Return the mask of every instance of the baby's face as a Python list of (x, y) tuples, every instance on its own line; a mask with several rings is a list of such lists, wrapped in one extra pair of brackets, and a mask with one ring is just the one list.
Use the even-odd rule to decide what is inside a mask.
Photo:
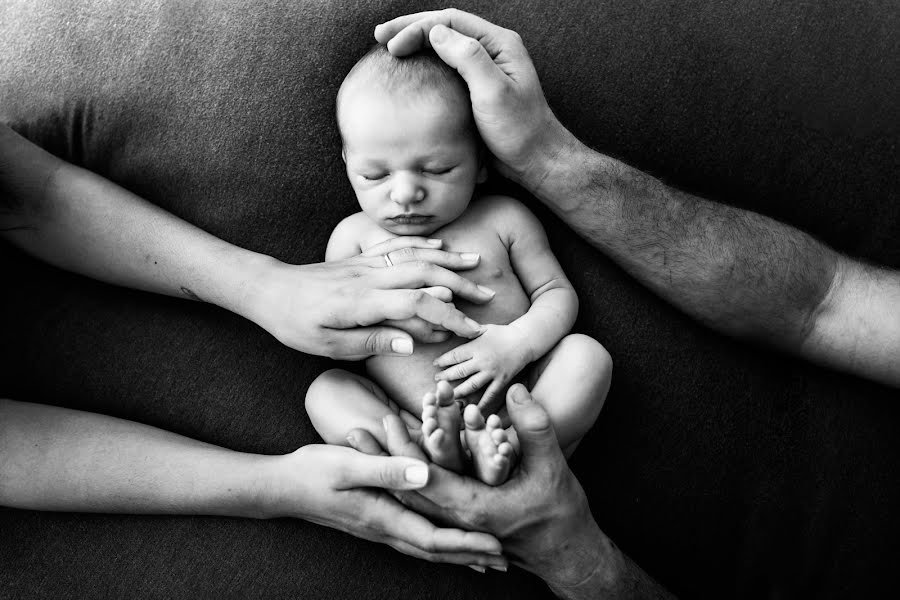
[(347, 173), (362, 210), (384, 229), (398, 235), (426, 236), (460, 216), (467, 207), (476, 184), (484, 180), (486, 172), (481, 163), (478, 141), (470, 129), (466, 108), (458, 109), (434, 92), (411, 98), (399, 98), (378, 88), (353, 90), (341, 100), (340, 116)]

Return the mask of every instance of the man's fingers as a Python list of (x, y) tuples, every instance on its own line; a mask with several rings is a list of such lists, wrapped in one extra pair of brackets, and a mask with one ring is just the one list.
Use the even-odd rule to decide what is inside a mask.
[(379, 42), (387, 44), (390, 52), (396, 56), (405, 56), (430, 45), (429, 32), (437, 25), (442, 25), (453, 29), (469, 37), (484, 41), (497, 39), (504, 30), (500, 27), (475, 15), (455, 9), (447, 9), (438, 11), (428, 11), (396, 18), (376, 27), (375, 36)]
[(429, 37), (432, 46), (441, 59), (449, 65), (455, 68), (467, 83), (473, 95), (478, 94), (488, 94), (492, 90), (500, 89), (507, 81), (508, 77), (495, 62), (481, 42), (442, 25), (436, 25), (430, 32)]
[(399, 456), (372, 456), (352, 451), (340, 465), (335, 485), (336, 489), (346, 489), (362, 487), (374, 487), (399, 490), (420, 489), (427, 484), (429, 476), (428, 466), (420, 460)]
[(520, 442), (524, 462), (546, 463), (548, 457), (562, 457), (557, 438), (548, 414), (541, 404), (535, 401), (523, 384), (514, 384), (507, 393), (507, 410)]

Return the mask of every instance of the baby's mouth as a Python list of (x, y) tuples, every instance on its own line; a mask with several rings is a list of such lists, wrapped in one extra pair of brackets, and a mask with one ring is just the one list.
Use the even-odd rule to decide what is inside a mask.
[(397, 224), (406, 224), (411, 225), (424, 224), (430, 221), (433, 217), (429, 215), (411, 214), (405, 214), (392, 217), (389, 220)]

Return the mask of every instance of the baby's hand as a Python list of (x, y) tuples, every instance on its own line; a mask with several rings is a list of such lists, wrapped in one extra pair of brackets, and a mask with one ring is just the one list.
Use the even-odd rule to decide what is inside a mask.
[(512, 379), (519, 372), (532, 360), (530, 346), (524, 334), (513, 325), (485, 325), (483, 334), (437, 358), (433, 364), (445, 369), (435, 375), (435, 380), (457, 381), (468, 378), (454, 388), (454, 395), (458, 398), (467, 396), (489, 385), (478, 405), (486, 415), (494, 412), (496, 397)]

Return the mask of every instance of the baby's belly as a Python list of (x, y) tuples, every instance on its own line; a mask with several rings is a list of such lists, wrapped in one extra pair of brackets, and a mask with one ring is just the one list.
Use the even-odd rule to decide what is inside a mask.
[[(469, 340), (455, 336), (448, 341), (436, 344), (416, 343), (414, 354), (407, 357), (375, 357), (368, 359), (366, 364), (369, 375), (401, 407), (417, 416), (421, 413), (421, 402), (423, 395), (435, 387), (434, 375), (444, 369), (434, 367), (432, 363), (436, 358)], [(486, 285), (498, 293), (492, 301), (484, 305), (478, 306), (462, 302), (457, 303), (458, 308), (468, 316), (483, 324), (508, 324), (526, 312), (530, 306), (530, 302), (516, 277), (509, 272), (507, 277), (488, 281), (476, 276), (469, 277), (477, 283)], [(484, 390), (467, 398), (466, 402), (477, 402)], [(455, 386), (465, 380), (450, 382)]]

